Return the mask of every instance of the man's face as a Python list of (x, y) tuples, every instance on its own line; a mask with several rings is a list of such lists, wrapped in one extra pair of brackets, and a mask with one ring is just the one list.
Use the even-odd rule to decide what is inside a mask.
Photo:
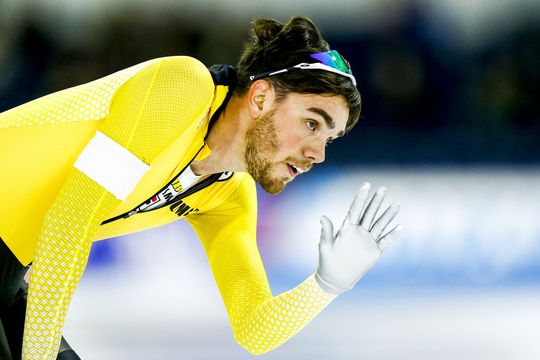
[(344, 99), (339, 96), (329, 96), (306, 94), (290, 93), (285, 99), (279, 102), (275, 102), (271, 109), (256, 119), (253, 126), (247, 131), (245, 159), (247, 170), (266, 192), (273, 194), (279, 193), (285, 185), (299, 174), (309, 170), (314, 163), (320, 163), (324, 161), (326, 144), (335, 138), (343, 135), (348, 118), (349, 112)]

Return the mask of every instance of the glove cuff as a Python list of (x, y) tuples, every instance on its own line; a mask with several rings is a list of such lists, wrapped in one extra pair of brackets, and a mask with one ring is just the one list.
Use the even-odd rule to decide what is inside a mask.
[(342, 288), (331, 284), (322, 278), (322, 277), (317, 270), (315, 277), (315, 278), (319, 287), (330, 294), (339, 295), (343, 293), (352, 289), (352, 287), (348, 288)]

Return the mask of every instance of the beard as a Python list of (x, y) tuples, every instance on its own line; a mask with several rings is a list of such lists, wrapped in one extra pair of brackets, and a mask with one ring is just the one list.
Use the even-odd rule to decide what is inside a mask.
[(244, 158), (248, 172), (259, 185), (269, 194), (276, 194), (282, 191), (288, 179), (286, 177), (280, 178), (271, 175), (274, 167), (273, 157), (277, 154), (279, 147), (279, 143), (277, 137), (277, 130), (274, 124), (274, 110), (257, 119), (255, 124), (246, 132), (246, 149)]

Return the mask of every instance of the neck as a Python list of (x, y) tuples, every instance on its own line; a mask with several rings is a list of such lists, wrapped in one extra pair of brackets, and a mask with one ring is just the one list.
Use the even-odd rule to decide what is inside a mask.
[(192, 171), (197, 175), (217, 173), (227, 171), (245, 171), (244, 157), (245, 145), (245, 137), (249, 117), (242, 105), (246, 97), (237, 97), (233, 95), (208, 134), (206, 140), (207, 144), (211, 150), (211, 154), (202, 160), (193, 162), (191, 166)]

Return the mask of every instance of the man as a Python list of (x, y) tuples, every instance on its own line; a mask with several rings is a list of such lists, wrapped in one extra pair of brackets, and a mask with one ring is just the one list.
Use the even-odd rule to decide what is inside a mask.
[[(0, 193), (6, 204), (0, 222), (0, 235), (5, 254), (14, 265), (3, 273), (11, 293), (1, 306), (9, 311), (15, 300), (24, 299), (25, 290), (18, 287), (24, 268), (32, 263), (22, 349), (22, 359), (56, 359), (60, 344), (62, 327), (70, 300), (84, 270), (92, 241), (135, 232), (186, 217), (202, 241), (228, 313), (236, 341), (251, 353), (260, 354), (279, 346), (303, 327), (338, 295), (352, 288), (402, 230), (402, 226), (387, 228), (399, 209), (394, 203), (380, 217), (376, 215), (386, 191), (383, 187), (369, 198), (369, 184), (364, 184), (358, 192), (340, 229), (336, 233), (329, 218), (322, 217), (319, 266), (315, 273), (295, 288), (276, 297), (272, 296), (256, 244), (256, 208), (255, 181), (266, 191), (273, 194), (280, 192), (289, 181), (324, 160), (326, 144), (349, 131), (359, 118), (360, 97), (348, 63), (335, 51), (331, 51), (310, 19), (295, 16), (285, 25), (273, 20), (260, 19), (253, 22), (252, 39), (246, 46), (237, 68), (221, 65), (208, 69), (195, 59), (187, 57), (171, 57), (151, 60), (90, 83), (49, 95), (0, 114), (0, 155), (2, 170)], [(21, 337), (22, 316), (18, 328), (4, 330), (12, 338)], [(7, 346), (14, 359), (21, 355), (14, 339)], [(63, 340), (59, 360), (66, 354), (78, 358)]]

